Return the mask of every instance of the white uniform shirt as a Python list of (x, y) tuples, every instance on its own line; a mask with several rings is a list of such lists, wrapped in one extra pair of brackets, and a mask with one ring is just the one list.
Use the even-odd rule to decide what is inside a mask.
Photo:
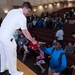
[(63, 30), (58, 30), (56, 33), (57, 40), (63, 40), (63, 36), (64, 34)]
[(13, 36), (16, 30), (20, 28), (23, 29), (27, 29), (26, 23), (27, 25), (26, 21), (27, 23), (26, 18), (23, 14), (23, 10), (20, 8), (18, 9), (14, 9), (8, 12), (7, 16), (6, 16), (1, 25), (0, 32), (0, 38), (3, 39), (11, 39)]

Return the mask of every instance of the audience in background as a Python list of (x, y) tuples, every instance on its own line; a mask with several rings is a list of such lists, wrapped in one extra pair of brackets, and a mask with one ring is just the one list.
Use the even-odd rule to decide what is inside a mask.
[(21, 35), (20, 33), (18, 41), (18, 47), (17, 45), (18, 50), (18, 54), (19, 52), (21, 55), (21, 50), (26, 42), (27, 42), (27, 40), (22, 33)]
[(63, 46), (63, 43), (64, 33), (62, 29), (61, 30), (61, 26), (58, 26), (57, 29), (58, 29), (55, 35), (55, 36), (57, 39), (58, 40), (62, 43)]
[(64, 48), (66, 49), (64, 49), (66, 53), (70, 53), (73, 54), (74, 52), (74, 48), (72, 42), (68, 42), (68, 45)]
[(33, 27), (35, 27), (37, 23), (37, 22), (34, 18), (32, 22), (33, 23)]

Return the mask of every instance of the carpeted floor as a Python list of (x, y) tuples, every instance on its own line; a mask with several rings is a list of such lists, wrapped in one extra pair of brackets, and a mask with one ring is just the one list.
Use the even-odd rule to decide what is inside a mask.
[[(32, 70), (38, 75), (47, 75), (48, 68), (44, 65), (43, 65), (45, 68), (46, 69), (44, 73), (41, 73), (41, 69), (36, 65), (33, 64), (36, 62), (33, 56), (27, 56), (26, 60), (23, 62), (24, 64)], [(22, 61), (22, 57), (24, 56), (18, 54), (18, 59)]]
[[(36, 65), (37, 66), (33, 65), (35, 62), (34, 58), (29, 56), (28, 55), (26, 59), (23, 63), (36, 73), (38, 75), (47, 75), (47, 71), (48, 71), (47, 67), (44, 68), (46, 69), (44, 73), (41, 73), (41, 69)], [(18, 54), (17, 56), (20, 61), (21, 61), (23, 56), (21, 55), (23, 54)], [(1, 75), (9, 75), (8, 71), (3, 72), (5, 73), (1, 73)]]

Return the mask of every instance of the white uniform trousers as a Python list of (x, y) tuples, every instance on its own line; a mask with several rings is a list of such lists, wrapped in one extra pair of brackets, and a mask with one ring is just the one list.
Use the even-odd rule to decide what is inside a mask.
[(15, 41), (16, 40), (9, 41), (11, 40), (6, 40), (2, 41), (1, 39), (0, 43), (0, 47), (1, 61), (1, 72), (5, 71), (6, 69), (6, 61), (8, 63), (8, 67), (9, 73), (13, 75), (17, 70), (17, 66), (16, 68), (17, 64), (17, 59), (16, 46), (17, 48)]
[(51, 70), (49, 66), (48, 73), (48, 75), (59, 75), (61, 73), (55, 73), (51, 74), (50, 71)]

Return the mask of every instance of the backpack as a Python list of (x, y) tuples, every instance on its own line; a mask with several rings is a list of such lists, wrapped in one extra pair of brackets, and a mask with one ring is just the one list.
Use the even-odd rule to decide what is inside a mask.
[[(58, 59), (60, 62), (61, 65), (62, 63), (62, 56), (66, 53), (63, 53), (65, 52), (61, 53)], [(49, 56), (51, 60), (51, 55), (52, 55), (55, 49), (54, 47), (50, 56)]]
[[(66, 75), (72, 75), (72, 71), (71, 73), (72, 69), (71, 68), (71, 72), (68, 68), (66, 68), (62, 71), (60, 72)], [(58, 59), (60, 62), (60, 66), (62, 63), (62, 56), (66, 53), (63, 53), (65, 52), (61, 53)], [(54, 47), (51, 54), (54, 52), (55, 48)], [(51, 58), (51, 57), (50, 56), (50, 58)]]

